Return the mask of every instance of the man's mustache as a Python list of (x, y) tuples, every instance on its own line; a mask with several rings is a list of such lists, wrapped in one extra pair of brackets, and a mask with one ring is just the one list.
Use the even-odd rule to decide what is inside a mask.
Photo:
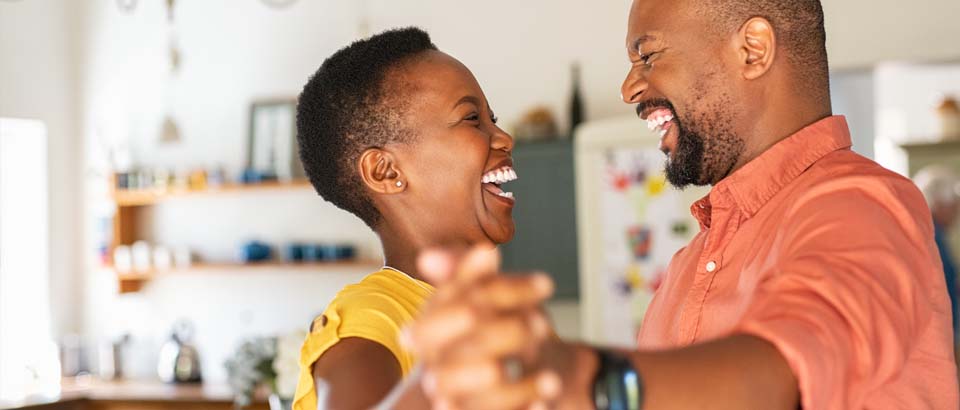
[(677, 116), (676, 111), (673, 105), (669, 100), (662, 98), (655, 98), (639, 102), (636, 107), (636, 112), (638, 117), (641, 117), (646, 110), (653, 108), (665, 108), (669, 109), (675, 118)]

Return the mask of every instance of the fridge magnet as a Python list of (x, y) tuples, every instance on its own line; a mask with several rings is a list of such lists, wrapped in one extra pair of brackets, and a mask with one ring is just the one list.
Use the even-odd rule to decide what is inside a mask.
[(649, 228), (640, 226), (635, 226), (628, 228), (627, 234), (629, 246), (635, 260), (645, 260), (649, 258), (652, 245), (652, 232)]
[(664, 174), (658, 174), (647, 179), (645, 183), (647, 194), (651, 197), (655, 197), (659, 196), (664, 192), (666, 185), (666, 178)]
[(686, 238), (690, 230), (689, 225), (687, 221), (677, 221), (672, 224), (671, 229), (672, 234), (677, 238)]
[(634, 292), (644, 288), (646, 281), (642, 275), (642, 271), (640, 265), (631, 265), (626, 272), (625, 278), (626, 282), (630, 285), (631, 291)]
[(613, 287), (614, 293), (619, 296), (624, 297), (628, 297), (632, 294), (632, 289), (630, 284), (626, 278), (619, 278), (614, 282)]
[(631, 181), (629, 175), (612, 167), (608, 167), (607, 172), (608, 177), (607, 180), (610, 187), (616, 192), (621, 193), (625, 192), (629, 189)]
[(632, 176), (633, 176), (632, 181), (635, 185), (641, 186), (646, 183), (647, 179), (647, 172), (645, 168), (641, 165), (635, 164), (633, 169), (630, 171)]

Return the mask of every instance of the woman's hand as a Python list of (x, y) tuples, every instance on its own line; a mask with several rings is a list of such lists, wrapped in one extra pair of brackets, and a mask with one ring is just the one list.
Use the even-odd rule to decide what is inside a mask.
[(496, 251), (474, 250), (459, 259), (443, 252), (429, 252), (420, 258), (419, 272), (437, 285), (437, 292), (416, 322), (405, 333), (405, 344), (413, 348), (425, 366), (423, 389), (433, 401), (435, 409), (512, 409), (545, 408), (562, 394), (562, 385), (558, 370), (574, 365), (577, 348), (558, 341), (540, 306), (553, 293), (553, 282), (545, 275), (505, 276), (498, 273), (499, 258)]

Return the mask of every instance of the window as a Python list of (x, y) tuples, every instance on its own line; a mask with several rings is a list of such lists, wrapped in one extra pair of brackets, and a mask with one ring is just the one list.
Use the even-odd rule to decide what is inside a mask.
[(58, 349), (51, 339), (48, 258), (48, 211), (46, 130), (44, 124), (37, 121), (0, 118), (0, 401), (17, 401), (29, 396), (56, 394), (59, 387), (59, 370)]

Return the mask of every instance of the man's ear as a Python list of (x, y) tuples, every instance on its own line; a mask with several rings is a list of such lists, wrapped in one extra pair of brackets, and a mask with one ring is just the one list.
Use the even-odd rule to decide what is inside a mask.
[(743, 68), (743, 77), (748, 80), (753, 80), (759, 78), (769, 71), (773, 64), (777, 48), (777, 43), (774, 29), (772, 25), (767, 19), (760, 17), (753, 17), (741, 26), (737, 34), (738, 59)]
[(392, 194), (402, 192), (407, 188), (407, 181), (404, 181), (395, 156), (391, 153), (379, 148), (372, 148), (363, 152), (360, 157), (358, 165), (361, 178), (366, 187), (377, 193), (384, 194)]

